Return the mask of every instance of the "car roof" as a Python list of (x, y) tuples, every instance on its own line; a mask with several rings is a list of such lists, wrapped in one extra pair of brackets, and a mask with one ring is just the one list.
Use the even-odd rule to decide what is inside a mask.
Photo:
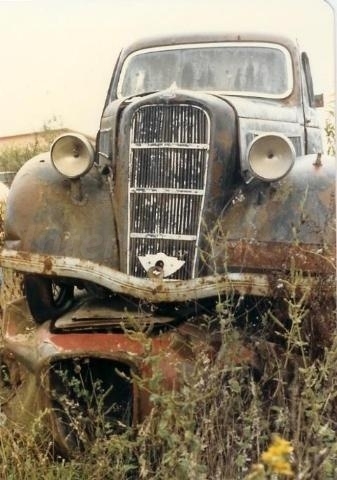
[(154, 36), (140, 39), (133, 42), (122, 51), (122, 58), (127, 56), (135, 51), (143, 49), (168, 46), (184, 44), (203, 43), (230, 42), (241, 41), (264, 42), (280, 44), (284, 46), (289, 50), (292, 51), (297, 48), (297, 43), (290, 38), (280, 35), (269, 34), (252, 32), (253, 33), (245, 32), (212, 32), (208, 33), (178, 33), (162, 36)]

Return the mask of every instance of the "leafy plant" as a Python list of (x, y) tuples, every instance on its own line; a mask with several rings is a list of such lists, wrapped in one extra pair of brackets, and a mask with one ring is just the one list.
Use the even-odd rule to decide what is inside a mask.
[(333, 106), (330, 105), (328, 109), (327, 110), (327, 116), (324, 129), (327, 145), (327, 151), (328, 155), (336, 156), (336, 138), (335, 125), (336, 127), (335, 119), (335, 115)]

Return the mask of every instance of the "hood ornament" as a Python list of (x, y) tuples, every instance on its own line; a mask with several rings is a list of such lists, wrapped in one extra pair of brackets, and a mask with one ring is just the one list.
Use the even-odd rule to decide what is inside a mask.
[(162, 96), (162, 97), (167, 99), (174, 98), (178, 89), (177, 83), (174, 81), (167, 89), (163, 91)]

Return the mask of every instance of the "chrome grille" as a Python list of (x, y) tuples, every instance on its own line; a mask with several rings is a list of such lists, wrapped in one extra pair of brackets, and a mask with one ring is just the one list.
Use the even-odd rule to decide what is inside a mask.
[(140, 107), (133, 115), (130, 142), (129, 188), (128, 273), (138, 276), (147, 276), (137, 257), (160, 252), (185, 260), (184, 266), (169, 278), (184, 279), (193, 278), (195, 274), (196, 252), (200, 231), (201, 217), (204, 199), (208, 163), (209, 141), (209, 118), (205, 111), (194, 105), (152, 105)]

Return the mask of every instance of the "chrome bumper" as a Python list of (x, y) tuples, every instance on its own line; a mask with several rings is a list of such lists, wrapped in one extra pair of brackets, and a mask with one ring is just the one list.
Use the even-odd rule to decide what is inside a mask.
[[(104, 265), (72, 257), (60, 257), (3, 249), (0, 254), (0, 263), (2, 267), (26, 273), (33, 273), (50, 276), (59, 276), (73, 278), (93, 282), (114, 292), (128, 295), (155, 303), (164, 302), (178, 302), (212, 297), (228, 293), (229, 294), (236, 293), (242, 295), (271, 296), (283, 289), (288, 289), (292, 282), (276, 276), (257, 273), (238, 273), (216, 274), (189, 280), (145, 279), (131, 276)], [(296, 286), (298, 292), (303, 292), (311, 289), (315, 281), (313, 277), (302, 276)]]

